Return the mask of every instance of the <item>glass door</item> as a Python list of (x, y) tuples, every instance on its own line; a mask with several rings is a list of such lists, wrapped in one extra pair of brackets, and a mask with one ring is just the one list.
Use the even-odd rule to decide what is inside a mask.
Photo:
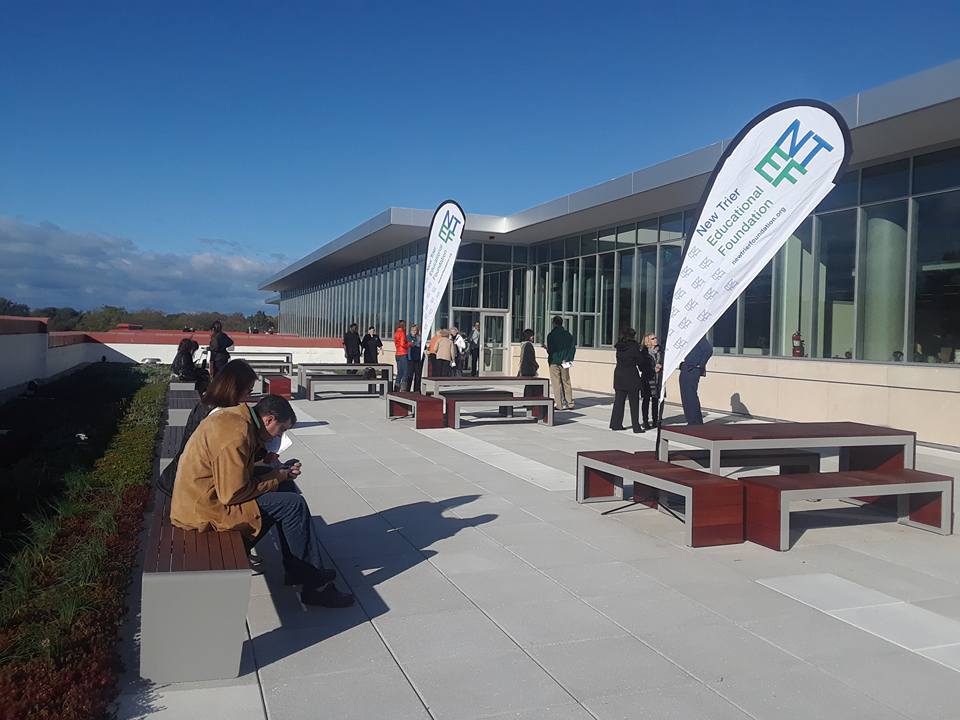
[(503, 375), (507, 373), (507, 350), (509, 346), (506, 331), (509, 326), (507, 314), (481, 313), (481, 352), (480, 375)]

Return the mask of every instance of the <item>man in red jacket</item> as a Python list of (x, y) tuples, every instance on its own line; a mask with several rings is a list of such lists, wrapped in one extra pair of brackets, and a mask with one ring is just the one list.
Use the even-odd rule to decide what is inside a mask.
[(408, 370), (408, 353), (410, 344), (407, 338), (405, 320), (399, 320), (393, 337), (395, 348), (397, 371), (395, 379), (395, 390), (401, 390)]

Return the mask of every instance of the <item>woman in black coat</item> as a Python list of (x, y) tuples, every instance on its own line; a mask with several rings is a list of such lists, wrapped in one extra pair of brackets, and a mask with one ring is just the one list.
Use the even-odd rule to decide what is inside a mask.
[[(658, 409), (662, 368), (662, 354), (655, 334), (648, 334), (644, 339), (643, 351), (646, 355), (646, 362), (642, 372), (641, 386), (642, 412), (645, 429), (653, 429), (658, 423)], [(653, 423), (649, 423), (649, 411), (652, 406)]]
[(636, 341), (636, 330), (629, 328), (623, 331), (620, 339), (616, 345), (616, 366), (614, 372), (614, 384), (615, 398), (609, 427), (614, 430), (624, 430), (623, 419), (625, 402), (629, 399), (633, 429), (633, 433), (643, 433), (644, 429), (640, 423), (639, 400), (641, 385), (641, 372), (648, 361), (649, 355)]

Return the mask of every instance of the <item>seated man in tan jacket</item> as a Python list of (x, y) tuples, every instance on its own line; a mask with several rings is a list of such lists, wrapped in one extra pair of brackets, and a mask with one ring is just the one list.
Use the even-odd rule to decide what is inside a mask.
[(271, 438), (278, 437), (297, 422), (290, 403), (279, 396), (267, 395), (252, 408), (243, 403), (211, 415), (202, 421), (185, 446), (177, 471), (171, 503), (171, 522), (178, 527), (203, 531), (239, 531), (250, 542), (257, 543), (275, 524), (278, 530), (286, 575), (286, 585), (302, 585), (301, 600), (306, 604), (345, 608), (353, 603), (353, 595), (339, 592), (333, 582), (335, 570), (323, 568), (320, 546), (307, 504), (292, 481), (300, 474), (300, 463), (254, 475), (255, 456)]

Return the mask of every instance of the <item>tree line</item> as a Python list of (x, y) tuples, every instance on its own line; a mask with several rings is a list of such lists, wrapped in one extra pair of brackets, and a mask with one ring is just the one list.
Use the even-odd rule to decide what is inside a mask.
[(220, 320), (226, 331), (246, 331), (250, 329), (259, 332), (268, 332), (276, 329), (276, 318), (262, 311), (246, 316), (238, 312), (228, 314), (212, 312), (174, 313), (170, 314), (154, 309), (131, 310), (121, 307), (107, 305), (93, 310), (82, 311), (69, 307), (52, 307), (32, 308), (0, 296), (0, 315), (26, 317), (49, 317), (48, 326), (49, 331), (108, 331), (123, 323), (137, 324), (149, 329), (183, 330), (188, 327), (198, 331), (209, 329), (214, 320)]

